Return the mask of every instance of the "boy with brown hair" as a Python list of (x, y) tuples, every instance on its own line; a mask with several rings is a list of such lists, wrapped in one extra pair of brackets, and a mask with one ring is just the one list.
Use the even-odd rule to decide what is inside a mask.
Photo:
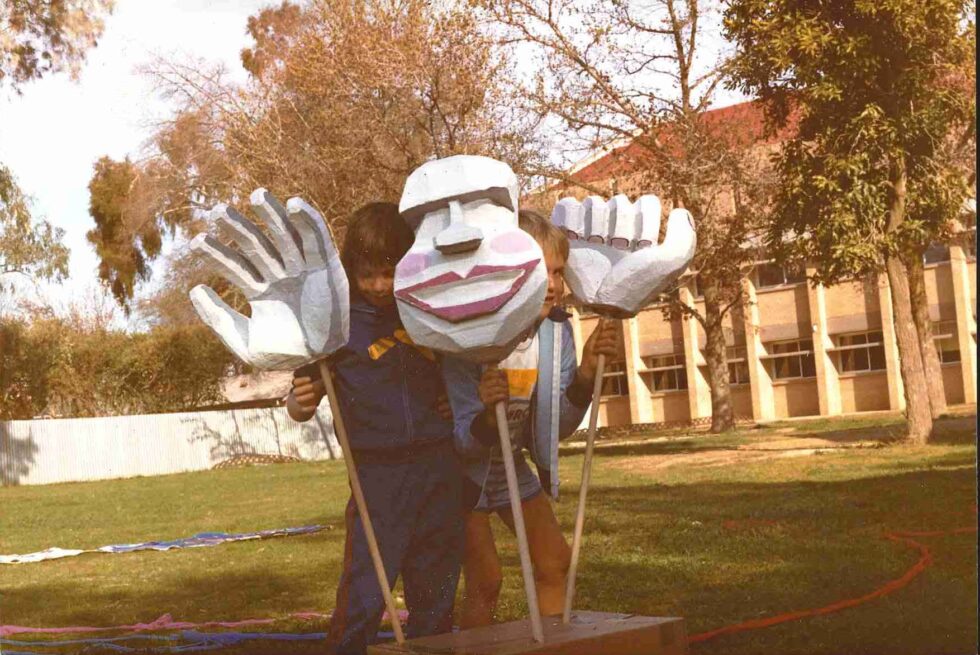
[[(463, 533), (459, 499), (461, 474), (454, 450), (449, 412), (438, 407), (445, 394), (440, 368), (432, 352), (414, 345), (401, 325), (393, 293), (394, 268), (413, 243), (414, 234), (392, 203), (372, 203), (357, 210), (351, 217), (341, 256), (351, 283), (349, 344), (331, 356), (330, 364), (346, 426), (353, 456), (390, 584), (401, 574), (409, 616), (406, 634), (411, 639), (451, 630), (454, 599), (459, 576)], [(343, 655), (363, 655), (376, 634), (385, 605), (353, 498), (347, 506), (344, 563), (328, 639), (333, 652)], [(293, 420), (304, 421), (311, 419), (325, 392), (316, 364), (297, 369), (286, 407)]]

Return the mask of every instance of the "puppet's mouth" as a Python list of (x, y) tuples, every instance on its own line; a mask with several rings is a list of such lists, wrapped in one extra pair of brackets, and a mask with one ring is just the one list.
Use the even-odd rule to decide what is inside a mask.
[(474, 267), (464, 276), (454, 272), (448, 272), (409, 287), (395, 290), (395, 297), (426, 312), (453, 323), (460, 322), (497, 311), (519, 291), (540, 260), (535, 259), (522, 264), (506, 266), (496, 265), (479, 265)]

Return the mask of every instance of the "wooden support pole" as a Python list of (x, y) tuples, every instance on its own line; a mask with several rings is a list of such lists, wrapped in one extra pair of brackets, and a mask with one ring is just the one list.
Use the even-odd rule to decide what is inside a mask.
[(544, 643), (544, 632), (539, 608), (522, 507), (509, 432), (505, 402), (498, 402), (495, 406), (495, 411), (510, 502), (519, 552), (533, 638), (539, 643)]
[(572, 545), (570, 565), (567, 576), (565, 600), (562, 622), (566, 624), (570, 621), (575, 592), (575, 582), (584, 526), (585, 509), (591, 471), (591, 466), (598, 416), (605, 364), (605, 355), (600, 353), (597, 358), (596, 374), (593, 390), (589, 424), (581, 480), (579, 499)]
[(383, 563), (353, 458), (346, 431), (340, 406), (329, 368), (325, 360), (320, 360), (319, 365), (321, 376), (323, 380), (332, 412), (336, 436), (341, 447), (358, 513), (361, 519), (369, 549), (397, 643), (403, 644), (405, 639)]

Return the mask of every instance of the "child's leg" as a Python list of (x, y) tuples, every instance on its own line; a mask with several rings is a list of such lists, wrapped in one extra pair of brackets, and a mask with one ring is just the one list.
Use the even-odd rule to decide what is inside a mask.
[(416, 502), (418, 509), (411, 538), (402, 566), (402, 574), (409, 617), (407, 632), (408, 638), (427, 636), (451, 631), (455, 598), (463, 552), (463, 518), (460, 503), (461, 473), (451, 442), (419, 463), (416, 470), (419, 486)]
[[(571, 550), (562, 533), (549, 500), (543, 492), (522, 503), (530, 554), (533, 566), (540, 613), (545, 616), (560, 615), (563, 611), (566, 580), (571, 558)], [(510, 512), (501, 512), (501, 519), (514, 531), (513, 519)]]
[[(338, 655), (364, 655), (368, 645), (375, 642), (381, 618), (385, 608), (384, 601), (363, 528), (355, 503), (352, 498), (348, 503), (345, 519), (346, 535), (343, 569), (337, 591), (335, 608), (328, 633), (328, 652)], [(357, 467), (389, 584), (394, 584), (400, 571), (400, 566), (411, 532), (411, 521), (404, 518), (406, 472), (408, 467), (359, 463)]]
[(460, 627), (464, 629), (492, 624), (494, 610), (502, 583), (502, 573), (490, 524), (490, 513), (474, 511), (467, 514), (465, 520), (465, 545), (463, 568), (465, 583), (463, 605), (460, 620)]

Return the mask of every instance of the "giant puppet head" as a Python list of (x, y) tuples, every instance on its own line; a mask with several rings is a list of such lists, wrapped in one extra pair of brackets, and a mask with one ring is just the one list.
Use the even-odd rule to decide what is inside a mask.
[(535, 323), (547, 293), (547, 279), (542, 251), (533, 238), (518, 227), (518, 186), (516, 177), (507, 164), (485, 157), (461, 155), (427, 162), (414, 171), (407, 180), (398, 209), (415, 231), (415, 243), (396, 267), (394, 287), (402, 322), (416, 344), (481, 362), (497, 362), (507, 355)]

